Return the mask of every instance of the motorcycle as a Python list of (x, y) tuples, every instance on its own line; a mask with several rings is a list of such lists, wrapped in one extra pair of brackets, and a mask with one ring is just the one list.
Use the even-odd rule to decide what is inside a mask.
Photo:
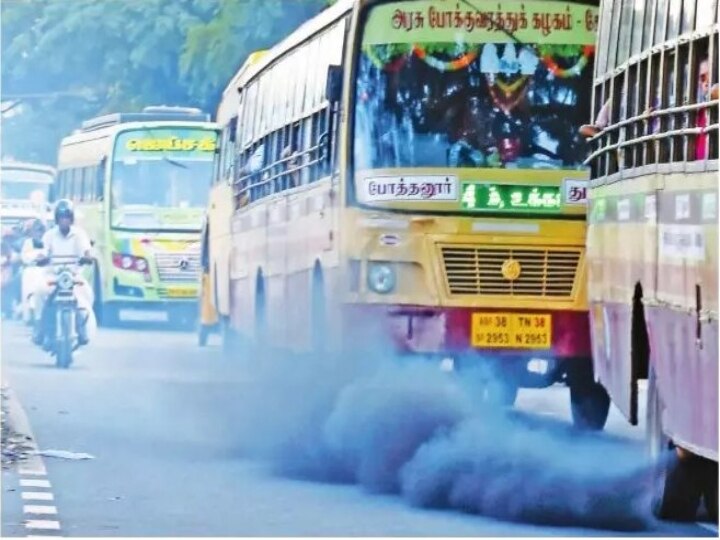
[(88, 320), (88, 314), (82, 312), (87, 311), (79, 307), (76, 287), (87, 286), (83, 280), (79, 278), (77, 269), (79, 265), (91, 264), (93, 260), (85, 258), (56, 256), (42, 259), (38, 262), (39, 266), (53, 265), (53, 272), (47, 283), (54, 288), (46, 301), (54, 303), (51, 308), (55, 319), (55, 338), (51, 340), (50, 353), (56, 358), (56, 367), (65, 369), (69, 368), (73, 360), (73, 353), (80, 345), (78, 337), (78, 327), (84, 330)]

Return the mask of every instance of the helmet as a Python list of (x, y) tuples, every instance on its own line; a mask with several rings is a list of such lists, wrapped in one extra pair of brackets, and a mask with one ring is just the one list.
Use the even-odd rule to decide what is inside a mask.
[(40, 219), (35, 219), (30, 222), (29, 232), (40, 232), (44, 233), (46, 229), (44, 222)]
[(54, 211), (54, 220), (57, 225), (61, 217), (69, 217), (72, 224), (74, 221), (74, 208), (73, 203), (69, 200), (65, 199), (61, 199), (56, 203)]

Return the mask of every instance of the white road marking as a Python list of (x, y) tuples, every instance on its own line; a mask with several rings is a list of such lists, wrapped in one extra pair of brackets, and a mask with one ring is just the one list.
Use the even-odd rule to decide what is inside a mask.
[(23, 508), (24, 513), (31, 514), (57, 515), (57, 508), (54, 506), (30, 505), (24, 505)]
[[(26, 437), (27, 443), (31, 450), (31, 454), (27, 460), (18, 465), (19, 481), (20, 486), (24, 488), (32, 488), (51, 489), (51, 484), (47, 479), (39, 478), (47, 475), (47, 471), (42, 457), (38, 455), (39, 450), (27, 416), (11, 388), (6, 388), (3, 393), (7, 396), (8, 417), (11, 418), (16, 431)], [(41, 534), (35, 535), (28, 534), (35, 531), (61, 531), (60, 521), (55, 520), (32, 519), (25, 521), (28, 536), (44, 536)], [(58, 512), (57, 507), (50, 505), (31, 505), (23, 505), (23, 513), (35, 516), (56, 516)], [(49, 491), (27, 491), (23, 490), (20, 497), (25, 501), (54, 501), (54, 494)], [(24, 478), (29, 476), (37, 478)]]
[(50, 488), (52, 487), (49, 481), (44, 479), (29, 479), (21, 478), (19, 482), (22, 487)]
[(19, 467), (18, 471), (20, 475), (29, 476), (43, 476), (47, 475), (47, 471), (43, 468), (42, 469)]
[(59, 521), (51, 520), (29, 520), (25, 522), (26, 528), (31, 529), (54, 530), (60, 530), (60, 525)]
[(23, 500), (49, 501), (53, 501), (54, 497), (52, 493), (48, 492), (22, 492), (21, 496)]

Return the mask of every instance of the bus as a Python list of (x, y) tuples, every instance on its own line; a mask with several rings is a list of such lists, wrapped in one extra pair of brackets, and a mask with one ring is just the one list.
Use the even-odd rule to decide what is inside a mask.
[(651, 456), (656, 460), (654, 483), (655, 510), (660, 517), (684, 520), (695, 520), (702, 498), (709, 516), (717, 522), (718, 467), (718, 0), (606, 0), (602, 6), (593, 88), (594, 134), (590, 158), (591, 173), (587, 251), (594, 373), (631, 424), (639, 424), (641, 388), (647, 384), (646, 437)]
[(599, 2), (512, 0), (461, 3), (447, 0), (340, 0), (291, 33), (249, 69), (240, 93), (234, 185), (236, 210), (231, 219), (230, 326), (241, 342), (252, 347), (270, 345), (294, 352), (346, 353), (368, 349), (437, 360), (444, 369), (476, 375), (482, 399), (505, 405), (513, 404), (519, 387), (543, 387), (566, 381), (576, 425), (601, 430), (608, 415), (609, 397), (593, 379), (586, 288), (585, 236), (586, 232), (587, 144), (577, 130), (590, 116), (592, 73)]
[(15, 226), (27, 220), (39, 218), (47, 223), (52, 218), (49, 204), (52, 200), (52, 188), (55, 176), (55, 169), (46, 165), (9, 160), (3, 160), (0, 164), (0, 220), (3, 226)]
[(57, 197), (72, 199), (76, 205), (76, 222), (87, 230), (96, 252), (97, 262), (88, 278), (94, 289), (96, 315), (102, 324), (111, 325), (117, 322), (178, 322), (184, 324), (195, 322), (200, 272), (200, 231), (217, 148), (217, 130), (207, 114), (193, 108), (157, 106), (144, 108), (142, 112), (109, 114), (85, 121), (80, 129), (61, 140), (58, 159)]
[(230, 233), (230, 220), (234, 210), (232, 185), (239, 100), (239, 88), (243, 77), (249, 67), (258, 61), (266, 51), (256, 51), (251, 54), (223, 92), (217, 112), (215, 121), (220, 131), (219, 140), (219, 153), (215, 162), (215, 167), (202, 234), (201, 255), (202, 275), (199, 308), (198, 345), (205, 346), (210, 333), (217, 328), (221, 322), (227, 321), (229, 313), (229, 287)]

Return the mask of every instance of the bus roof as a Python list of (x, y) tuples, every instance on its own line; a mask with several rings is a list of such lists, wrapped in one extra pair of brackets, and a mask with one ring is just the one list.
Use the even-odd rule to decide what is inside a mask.
[(150, 106), (144, 108), (141, 112), (123, 113), (113, 113), (97, 117), (84, 121), (81, 126), (81, 131), (86, 132), (104, 128), (105, 127), (125, 123), (134, 122), (167, 121), (210, 121), (210, 115), (196, 108), (157, 106)]
[(252, 79), (265, 68), (269, 66), (277, 59), (293, 48), (335, 21), (351, 10), (356, 3), (363, 0), (339, 0), (334, 4), (327, 8), (314, 17), (306, 21), (285, 38), (276, 44), (257, 62), (248, 68), (245, 74), (240, 75), (238, 82), (238, 87), (242, 86)]
[(216, 119), (217, 123), (221, 126), (226, 125), (232, 117), (236, 116), (239, 104), (239, 97), (238, 90), (242, 78), (249, 68), (257, 63), (267, 54), (268, 50), (261, 50), (250, 53), (245, 61), (224, 90), (217, 110)]
[(53, 176), (55, 175), (55, 170), (53, 167), (43, 164), (10, 160), (7, 159), (0, 162), (0, 168), (3, 172), (10, 171), (29, 171), (47, 174)]

